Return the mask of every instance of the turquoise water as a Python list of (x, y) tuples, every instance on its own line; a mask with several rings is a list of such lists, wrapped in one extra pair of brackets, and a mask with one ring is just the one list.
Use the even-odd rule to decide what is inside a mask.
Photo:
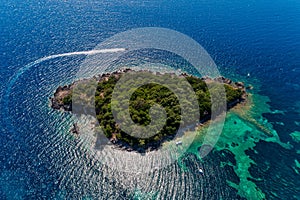
[[(300, 149), (299, 141), (300, 121), (299, 53), (300, 48), (299, 31), (300, 4), (296, 1), (251, 1), (247, 2), (233, 1), (228, 2), (222, 1), (143, 1), (87, 1), (17, 1), (5, 0), (0, 2), (1, 19), (0, 68), (1, 125), (0, 130), (0, 199), (239, 199), (299, 199), (300, 189), (299, 175)], [(42, 57), (69, 52), (90, 50), (108, 37), (125, 30), (146, 26), (154, 26), (170, 28), (181, 32), (191, 37), (201, 44), (214, 59), (222, 75), (251, 84), (255, 88), (250, 92), (253, 101), (249, 110), (243, 109), (232, 110), (227, 116), (223, 132), (215, 148), (207, 157), (200, 159), (198, 151), (202, 143), (201, 130), (185, 155), (177, 162), (164, 169), (145, 174), (135, 174), (116, 172), (100, 163), (82, 141), (68, 134), (73, 118), (70, 114), (54, 111), (48, 106), (49, 98), (57, 86), (72, 82), (85, 56), (81, 55), (72, 57), (57, 58), (34, 65), (17, 78), (13, 85), (9, 84), (17, 70)], [(160, 56), (150, 55), (148, 59), (156, 60), (165, 59)], [(199, 173), (198, 167), (204, 168), (204, 175)], [(185, 62), (180, 62), (179, 67), (185, 66)], [(5, 97), (10, 86), (10, 95)]]

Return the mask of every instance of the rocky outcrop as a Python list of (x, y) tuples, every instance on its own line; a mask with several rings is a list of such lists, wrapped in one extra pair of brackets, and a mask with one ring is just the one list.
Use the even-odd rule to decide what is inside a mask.
[(71, 104), (65, 104), (63, 101), (64, 97), (71, 95), (73, 84), (71, 85), (63, 86), (59, 86), (56, 90), (53, 97), (50, 98), (51, 102), (51, 107), (54, 109), (60, 110), (61, 109), (67, 111), (71, 111)]

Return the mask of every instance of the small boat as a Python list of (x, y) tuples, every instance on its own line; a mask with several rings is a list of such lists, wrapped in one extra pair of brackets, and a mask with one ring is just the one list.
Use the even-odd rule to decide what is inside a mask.
[(204, 174), (204, 170), (201, 168), (199, 168), (198, 171), (202, 174)]
[(250, 77), (250, 73), (249, 74), (248, 72), (247, 77)]
[(177, 141), (176, 143), (177, 147), (178, 145), (182, 145), (182, 141)]

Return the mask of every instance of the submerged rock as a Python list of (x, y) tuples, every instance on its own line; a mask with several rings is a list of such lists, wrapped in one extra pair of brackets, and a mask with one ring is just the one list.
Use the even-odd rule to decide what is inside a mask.
[(70, 131), (74, 134), (79, 135), (79, 128), (77, 124), (78, 123), (73, 123), (73, 126)]

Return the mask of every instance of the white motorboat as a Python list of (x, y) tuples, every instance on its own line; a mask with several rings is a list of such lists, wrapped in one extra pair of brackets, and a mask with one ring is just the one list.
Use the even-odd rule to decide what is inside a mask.
[(204, 174), (204, 170), (201, 168), (199, 168), (198, 171), (202, 174)]

